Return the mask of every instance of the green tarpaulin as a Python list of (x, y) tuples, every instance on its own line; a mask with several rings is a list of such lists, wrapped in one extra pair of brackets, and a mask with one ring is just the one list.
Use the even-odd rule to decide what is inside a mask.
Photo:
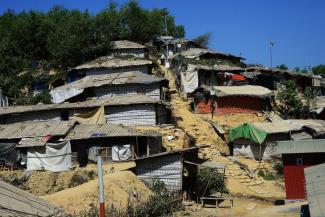
[(231, 129), (229, 135), (230, 141), (233, 141), (239, 138), (245, 138), (250, 140), (256, 143), (261, 144), (263, 143), (267, 136), (267, 133), (264, 131), (250, 124), (243, 124), (239, 126)]

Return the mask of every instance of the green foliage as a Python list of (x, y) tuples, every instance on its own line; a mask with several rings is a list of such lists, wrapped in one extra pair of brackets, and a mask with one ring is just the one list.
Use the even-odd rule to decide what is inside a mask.
[(165, 194), (167, 193), (167, 189), (165, 183), (163, 181), (159, 180), (154, 180), (154, 182), (153, 186), (151, 190), (156, 194)]
[(287, 119), (294, 118), (299, 118), (303, 109), (303, 104), (297, 93), (296, 86), (295, 82), (291, 80), (285, 82), (283, 87), (279, 89), (277, 96), (280, 102), (279, 109), (283, 117)]
[(317, 75), (320, 75), (325, 76), (325, 65), (321, 64), (317, 66), (312, 68), (313, 73)]
[(201, 46), (205, 48), (207, 48), (209, 45), (211, 37), (212, 34), (210, 32), (202, 35), (201, 35), (194, 39), (193, 40)]
[(282, 162), (277, 162), (272, 165), (272, 166), (274, 170), (275, 170), (277, 174), (283, 174), (283, 166)]
[[(158, 216), (156, 217), (165, 216), (171, 216), (175, 212), (183, 209), (183, 207), (180, 199), (179, 194), (169, 192), (164, 189), (164, 184), (157, 182), (157, 187), (154, 192), (154, 194), (150, 196), (148, 201), (138, 205), (139, 206), (135, 206), (129, 203), (126, 209), (122, 210), (118, 210), (116, 207), (112, 206), (113, 207), (106, 206), (106, 216), (113, 217), (147, 217)], [(99, 209), (97, 205), (91, 204), (91, 209), (87, 212), (80, 215), (80, 216), (85, 217), (95, 217), (99, 216)]]
[[(26, 88), (30, 91), (35, 75), (33, 71), (28, 79), (23, 79), (17, 75), (23, 71), (32, 69), (45, 70), (55, 68), (64, 71), (81, 63), (109, 53), (110, 43), (113, 40), (125, 39), (141, 43), (147, 42), (164, 33), (162, 9), (156, 9), (148, 10), (143, 8), (135, 1), (130, 1), (120, 7), (114, 3), (110, 3), (107, 8), (95, 15), (90, 14), (88, 11), (82, 11), (67, 9), (57, 5), (47, 12), (32, 11), (16, 13), (10, 10), (0, 15), (0, 73), (1, 87), (9, 98), (12, 103), (27, 103), (28, 100), (18, 99), (24, 96), (21, 90)], [(183, 25), (176, 25), (173, 17), (168, 14), (167, 19), (169, 34), (175, 37), (184, 37), (185, 33)]]
[(308, 119), (311, 115), (311, 109), (313, 105), (311, 104), (315, 101), (312, 100), (315, 98), (315, 95), (311, 87), (307, 87), (304, 92), (303, 94), (304, 104), (303, 109), (303, 113)]
[(300, 68), (298, 67), (294, 67), (293, 71), (294, 70), (296, 72), (300, 72)]
[(282, 70), (288, 70), (288, 68), (285, 64), (281, 64), (275, 67)]
[(203, 169), (201, 169), (198, 174), (198, 185), (200, 188), (200, 195), (209, 195), (215, 192), (226, 193), (228, 193), (229, 192), (226, 186), (226, 184), (223, 175), (216, 171), (211, 169), (205, 168)]

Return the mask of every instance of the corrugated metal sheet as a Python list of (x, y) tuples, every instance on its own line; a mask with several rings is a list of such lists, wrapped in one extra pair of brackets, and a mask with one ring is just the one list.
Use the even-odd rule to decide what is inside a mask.
[(81, 124), (83, 125), (78, 125), (70, 132), (66, 138), (66, 139), (70, 140), (83, 139), (95, 137), (125, 137), (144, 136), (162, 136), (158, 133), (140, 133), (135, 130), (135, 128), (120, 126), (122, 125), (104, 124), (97, 125), (91, 124)]
[(305, 153), (320, 153), (324, 152), (325, 154), (325, 139), (318, 139), (313, 140), (307, 140), (287, 141), (279, 141), (277, 142), (278, 146), (278, 153), (282, 154), (286, 154)]
[(305, 199), (305, 179), (303, 171), (306, 166), (300, 165), (302, 166), (292, 165), (285, 165), (283, 170), (284, 172), (284, 177), (286, 193), (286, 199), (296, 200), (299, 199)]
[(143, 94), (152, 97), (153, 99), (160, 100), (160, 86), (157, 84), (151, 84), (147, 85), (127, 85), (104, 87), (106, 86), (96, 88), (95, 91), (95, 96), (99, 98), (106, 97), (126, 96), (126, 95), (130, 96), (134, 96), (139, 94)]
[(108, 98), (93, 99), (80, 102), (72, 103), (49, 104), (42, 104), (26, 106), (16, 106), (4, 107), (0, 108), (0, 115), (13, 114), (23, 113), (30, 112), (39, 111), (43, 111), (63, 109), (88, 108), (92, 108), (102, 106), (102, 105), (107, 106), (127, 105), (138, 104), (153, 104), (160, 103), (160, 101), (154, 99), (148, 96), (144, 95), (137, 95), (133, 96), (124, 96)]
[(145, 125), (156, 125), (156, 113), (154, 104), (144, 104), (140, 105), (136, 105), (119, 107), (120, 108), (113, 107), (109, 108), (105, 108), (105, 115), (107, 119), (107, 123), (115, 124), (116, 125), (121, 124), (126, 126)]
[(38, 147), (45, 146), (48, 140), (45, 136), (45, 138), (43, 137), (36, 137), (32, 138), (22, 138), (18, 143), (16, 146), (17, 148), (28, 147)]
[(6, 124), (22, 122), (33, 121), (51, 121), (49, 120), (56, 121), (61, 121), (60, 112), (56, 111), (50, 111), (52, 112), (46, 111), (39, 111), (41, 112), (31, 113), (27, 114), (29, 115), (17, 114), (11, 114), (10, 116), (6, 117)]
[(34, 216), (43, 217), (53, 216), (57, 217), (64, 216), (68, 216), (64, 211), (59, 208), (54, 206), (46, 201), (26, 191), (20, 189), (2, 181), (0, 181), (0, 216), (5, 217), (13, 217), (11, 216), (20, 217), (36, 217)]
[(141, 85), (157, 83), (163, 81), (167, 82), (167, 79), (156, 77), (155, 76), (146, 74), (139, 71), (130, 71), (132, 72), (127, 72), (115, 73), (99, 75), (93, 75), (87, 76), (79, 80), (58, 87), (54, 89), (53, 90), (53, 91), (60, 90), (64, 90), (74, 88), (83, 89), (91, 87), (98, 87), (106, 85), (112, 85), (135, 84), (143, 84)]
[(309, 208), (311, 217), (321, 217), (325, 216), (325, 205), (324, 207), (325, 201), (325, 164), (321, 164), (319, 165), (318, 165), (306, 168), (304, 170), (306, 181), (307, 198), (309, 203)]
[(182, 160), (181, 155), (177, 154), (168, 154), (170, 155), (165, 155), (157, 157), (153, 157), (146, 159), (136, 161), (136, 173), (139, 178), (150, 185), (152, 185), (156, 179), (162, 181), (166, 184), (167, 189), (171, 191), (182, 191)]
[(73, 126), (75, 122), (63, 121), (42, 121), (38, 122), (27, 122), (11, 124), (4, 125), (0, 125), (0, 139), (9, 139), (29, 137), (40, 137), (49, 135), (56, 136), (62, 136), (66, 135)]

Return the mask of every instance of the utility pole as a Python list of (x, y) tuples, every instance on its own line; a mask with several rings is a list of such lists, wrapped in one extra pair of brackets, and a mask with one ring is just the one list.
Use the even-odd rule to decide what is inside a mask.
[[(167, 18), (167, 17), (169, 13), (167, 9), (165, 7), (162, 11), (162, 15), (164, 16), (165, 32), (166, 36), (168, 36)], [(169, 68), (169, 59), (168, 61), (169, 52), (168, 48), (169, 46), (169, 42), (167, 39), (166, 44), (166, 62), (165, 64), (166, 68)]]
[(100, 213), (100, 217), (105, 217), (105, 206), (104, 191), (103, 176), (102, 163), (102, 159), (100, 153), (100, 151), (98, 151), (97, 156), (98, 175), (98, 177), (99, 193), (99, 197)]
[(271, 38), (269, 44), (270, 48), (269, 46), (270, 52), (270, 67), (272, 68), (273, 67), (272, 58), (272, 48), (274, 45), (274, 44)]
[(214, 65), (212, 65), (212, 69), (211, 76), (210, 86), (211, 90), (210, 89), (211, 101), (211, 112), (212, 122), (213, 120), (214, 112), (215, 108), (214, 103), (214, 99), (215, 91), (213, 90), (214, 80)]

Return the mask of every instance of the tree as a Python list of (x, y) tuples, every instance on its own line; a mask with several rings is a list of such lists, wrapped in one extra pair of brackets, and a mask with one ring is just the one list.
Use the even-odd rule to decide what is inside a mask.
[(321, 64), (317, 66), (312, 68), (313, 73), (317, 75), (320, 75), (325, 76), (325, 65)]
[(285, 64), (281, 64), (275, 67), (282, 70), (288, 70), (288, 68)]
[(295, 118), (299, 118), (303, 109), (303, 104), (297, 93), (295, 81), (289, 80), (285, 82), (283, 87), (279, 89), (279, 91), (277, 95), (277, 97), (280, 103), (279, 104), (279, 109), (281, 113), (285, 119)]
[(304, 92), (303, 97), (305, 104), (304, 102), (303, 110), (303, 114), (307, 116), (307, 118), (310, 118), (311, 114), (311, 108), (312, 108), (315, 96), (315, 95), (311, 87), (307, 87)]
[[(107, 8), (94, 15), (90, 14), (88, 11), (70, 10), (59, 6), (55, 6), (47, 12), (32, 11), (16, 13), (10, 9), (0, 16), (0, 73), (1, 87), (6, 93), (9, 98), (10, 103), (14, 103), (19, 97), (25, 97), (21, 90), (24, 89), (31, 90), (32, 80), (23, 80), (18, 75), (23, 71), (27, 71), (30, 69), (36, 69), (33, 73), (45, 72), (52, 68), (59, 69), (66, 72), (68, 68), (73, 67), (86, 61), (108, 54), (112, 40), (120, 40), (125, 39), (141, 43), (145, 43), (153, 40), (156, 36), (164, 34), (164, 27), (163, 22), (162, 9), (158, 9), (148, 10), (143, 8), (135, 1), (131, 1), (119, 7), (114, 3), (110, 3)], [(168, 14), (167, 19), (169, 33), (174, 37), (184, 37), (185, 33), (184, 26), (175, 24), (174, 17)], [(19, 102), (25, 103), (29, 100), (19, 100)]]
[(194, 39), (193, 40), (201, 46), (205, 48), (207, 48), (209, 45), (212, 34), (210, 32), (202, 35), (201, 35)]
[(296, 72), (300, 72), (300, 68), (298, 67), (294, 67), (293, 71), (294, 70)]

